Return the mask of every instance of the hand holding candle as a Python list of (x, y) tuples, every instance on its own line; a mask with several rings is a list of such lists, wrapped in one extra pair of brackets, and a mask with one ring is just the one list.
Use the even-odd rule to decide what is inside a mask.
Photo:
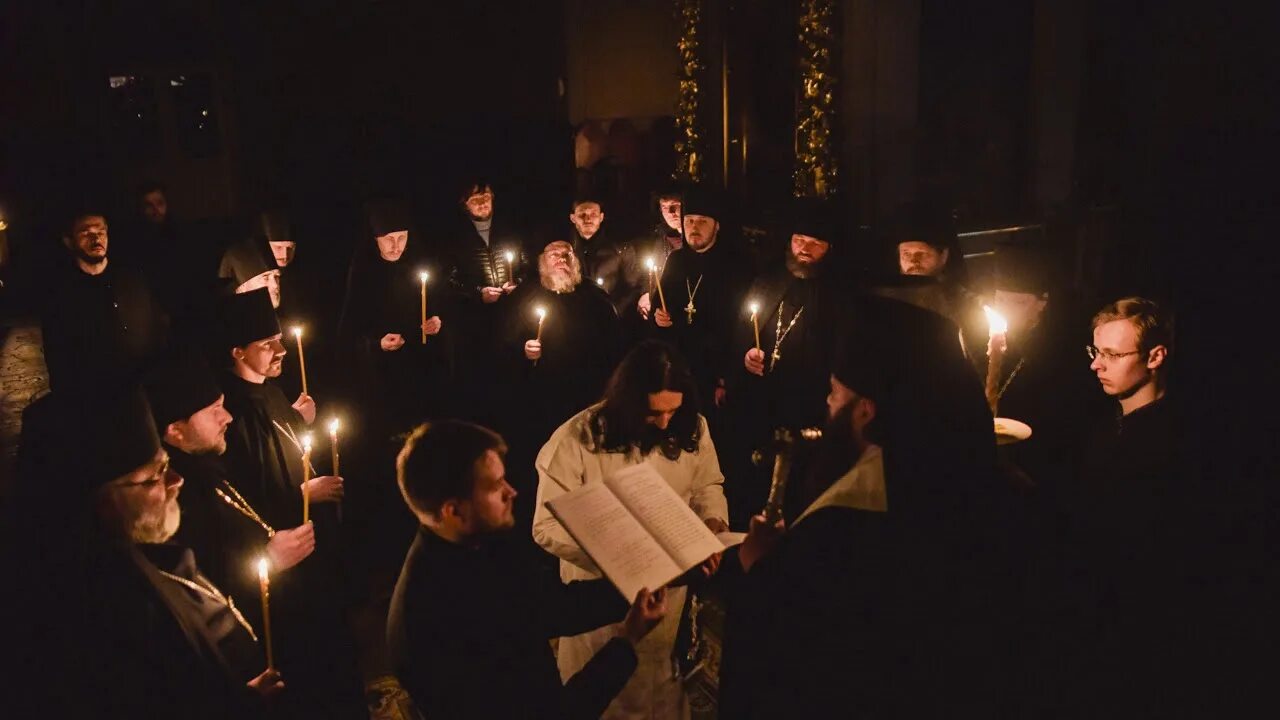
[(659, 296), (661, 309), (666, 312), (667, 308), (660, 278), (657, 277), (656, 263), (653, 257), (646, 258), (646, 266), (649, 271), (652, 285), (656, 286)]
[(303, 468), (303, 481), (302, 485), (303, 507), (303, 524), (309, 523), (309, 507), (310, 503), (309, 486), (311, 478), (311, 461), (312, 439), (310, 433), (303, 436), (301, 441), (303, 450), (302, 460)]
[(505, 253), (505, 258), (507, 266), (507, 283), (514, 283), (514, 262), (515, 256), (513, 251), (507, 250)]
[(306, 370), (304, 353), (302, 340), (303, 330), (302, 326), (293, 326), (292, 331), (297, 344), (299, 357), (302, 393), (304, 395), (308, 395)]
[(421, 343), (426, 344), (427, 335), (425, 325), (427, 321), (426, 304), (427, 282), (429, 278), (428, 272), (422, 270), (419, 275), (421, 286), (421, 293), (420, 312), (422, 329), (421, 332)]
[(265, 643), (265, 651), (268, 671), (274, 669), (274, 658), (270, 620), (269, 597), (269, 563), (266, 557), (260, 557), (257, 563), (263, 618), (263, 636)]
[(750, 314), (750, 318), (753, 325), (755, 348), (758, 351), (762, 350), (761, 349), (758, 320), (758, 316), (759, 306), (758, 302), (752, 301), (749, 306)]
[[(532, 358), (534, 367), (538, 364), (541, 352), (541, 337), (547, 310), (543, 307), (539, 307), (535, 310), (538, 320), (536, 335), (532, 348), (537, 354)], [(526, 350), (527, 355), (531, 350), (527, 345)]]

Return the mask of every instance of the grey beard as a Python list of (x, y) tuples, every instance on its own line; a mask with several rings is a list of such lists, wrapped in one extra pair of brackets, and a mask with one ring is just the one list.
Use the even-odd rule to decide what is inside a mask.
[(571, 270), (567, 272), (559, 271), (553, 271), (545, 273), (541, 276), (541, 281), (544, 287), (558, 294), (562, 294), (572, 292), (582, 281), (581, 270)]
[(171, 539), (178, 529), (180, 522), (180, 510), (176, 495), (167, 501), (162, 512), (158, 514), (142, 515), (137, 518), (129, 529), (129, 535), (131, 540), (136, 543), (156, 544), (163, 543)]

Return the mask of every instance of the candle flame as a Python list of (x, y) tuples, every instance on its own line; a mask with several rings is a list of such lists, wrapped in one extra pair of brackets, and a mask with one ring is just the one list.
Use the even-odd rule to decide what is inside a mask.
[(419, 273), (420, 280), (424, 285), (428, 281), (429, 277), (429, 272), (423, 271)]
[(750, 302), (749, 308), (751, 315), (754, 316), (758, 314), (759, 308), (759, 304), (756, 302)]
[(1008, 323), (1005, 317), (987, 305), (983, 305), (983, 310), (989, 326), (989, 335), (1005, 334), (1008, 330)]
[(332, 418), (328, 426), (330, 435), (336, 437), (340, 426), (340, 421), (336, 418)]
[(295, 326), (292, 328), (292, 332), (296, 338), (300, 338), (303, 333), (303, 328), (300, 326)]
[(302, 435), (301, 442), (304, 453), (310, 453), (312, 449), (312, 437), (310, 434)]
[(599, 277), (596, 280), (597, 285), (602, 286), (604, 285), (604, 279)]
[(540, 321), (546, 318), (546, 311), (544, 307), (539, 307), (536, 309), (536, 313)]
[(654, 257), (648, 257), (645, 261), (646, 268), (651, 271), (656, 270), (656, 263)]
[(259, 578), (261, 582), (266, 582), (268, 578), (269, 563), (267, 558), (264, 556), (260, 556), (257, 562), (257, 569)]
[(505, 257), (508, 263), (514, 262), (514, 253), (511, 251), (505, 251)]

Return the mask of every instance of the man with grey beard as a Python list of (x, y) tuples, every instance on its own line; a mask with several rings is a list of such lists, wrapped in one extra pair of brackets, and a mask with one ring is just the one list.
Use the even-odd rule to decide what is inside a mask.
[(184, 481), (170, 466), (141, 391), (131, 390), (119, 394), (55, 398), (52, 411), (58, 425), (90, 429), (78, 435), (76, 451), (48, 467), (62, 474), (65, 519), (60, 533), (75, 537), (68, 542), (42, 543), (41, 571), (29, 574), (24, 588), (38, 609), (23, 614), (35, 628), (24, 662), (40, 668), (34, 682), (52, 682), (55, 692), (43, 694), (24, 681), (24, 692), (41, 697), (41, 713), (48, 716), (251, 718), (265, 714), (265, 699), (284, 690), (280, 674), (266, 665), (260, 626), (250, 625), (233, 601), (201, 572), (191, 550), (168, 542), (180, 526), (179, 496)]
[[(554, 241), (546, 245), (538, 258), (539, 283), (526, 283), (513, 293), (504, 319), (501, 350), (509, 390), (504, 396), (516, 401), (508, 417), (519, 419), (503, 429), (511, 444), (511, 468), (532, 468), (532, 456), (561, 423), (599, 399), (608, 377), (620, 356), (619, 322), (606, 293), (593, 282), (584, 282), (580, 263), (568, 241)], [(533, 477), (514, 477), (515, 482), (529, 481), (529, 487), (517, 486), (517, 519), (531, 518), (531, 510), (520, 502), (533, 502)], [(539, 310), (544, 314), (539, 331)]]

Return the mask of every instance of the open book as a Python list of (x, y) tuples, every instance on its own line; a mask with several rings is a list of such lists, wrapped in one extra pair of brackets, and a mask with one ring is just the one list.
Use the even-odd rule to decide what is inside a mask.
[(714, 534), (652, 466), (641, 464), (623, 469), (601, 483), (591, 483), (546, 502), (546, 506), (603, 573), (630, 602), (643, 587), (657, 590), (726, 547), (742, 541), (742, 533)]

